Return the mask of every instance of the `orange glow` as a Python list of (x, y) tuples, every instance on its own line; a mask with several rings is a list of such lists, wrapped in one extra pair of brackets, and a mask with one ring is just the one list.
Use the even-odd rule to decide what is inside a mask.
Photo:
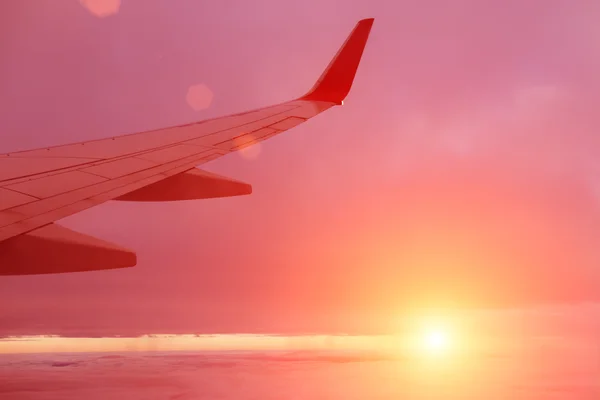
[(209, 335), (180, 334), (182, 335), (155, 334), (136, 337), (74, 338), (55, 336), (41, 336), (19, 337), (0, 339), (0, 354), (19, 353), (98, 352), (149, 351), (202, 351), (293, 350), (386, 350), (398, 339), (391, 336), (342, 336), (328, 335), (294, 336), (239, 334)]
[(256, 351), (279, 350), (341, 350), (374, 352), (391, 356), (411, 355), (417, 359), (430, 354), (447, 354), (456, 347), (450, 331), (439, 329), (440, 330), (416, 331), (416, 335), (401, 334), (379, 335), (319, 335), (295, 336), (238, 334), (208, 335), (183, 334), (179, 335), (156, 334), (137, 337), (74, 338), (55, 336), (39, 336), (17, 337), (0, 340), (0, 354), (16, 353), (103, 352), (146, 351)]
[(424, 337), (424, 347), (432, 353), (438, 354), (444, 352), (450, 344), (448, 334), (442, 330), (433, 330), (426, 333)]
[[(524, 390), (514, 379), (517, 368), (539, 368), (537, 376), (557, 385), (548, 395), (559, 395), (567, 386), (555, 379), (571, 373), (560, 359), (549, 356), (545, 340), (561, 340), (570, 349), (600, 332), (600, 307), (596, 303), (600, 285), (600, 176), (596, 74), (589, 56), (599, 44), (580, 32), (597, 26), (591, 11), (551, 7), (543, 19), (519, 11), (519, 7), (439, 2), (441, 8), (397, 2), (373, 2), (373, 8), (341, 12), (340, 4), (263, 3), (265, 21), (255, 19), (252, 2), (237, 2), (234, 16), (225, 2), (186, 3), (80, 0), (62, 6), (22, 7), (7, 19), (2, 127), (2, 152), (41, 147), (40, 164), (54, 170), (86, 169), (71, 175), (105, 182), (93, 172), (118, 164), (120, 173), (149, 168), (164, 158), (175, 164), (197, 150), (211, 159), (236, 147), (239, 154), (213, 160), (207, 169), (257, 186), (254, 196), (205, 201), (110, 203), (64, 219), (65, 227), (138, 251), (139, 267), (125, 271), (5, 278), (0, 283), (0, 318), (3, 335), (139, 335), (150, 332), (217, 332), (229, 335), (164, 335), (94, 338), (40, 337), (0, 339), (0, 353), (335, 349), (377, 351), (402, 360), (389, 369), (389, 386), (408, 387), (397, 375), (415, 374), (427, 389), (454, 393), (444, 385), (453, 379), (482, 387), (498, 377), (505, 378), (501, 386)], [(230, 120), (187, 127), (188, 122), (264, 106), (299, 94), (334, 53), (352, 16), (365, 12), (398, 22), (377, 24), (346, 105), (303, 123), (331, 102), (277, 109), (277, 115), (243, 113)], [(29, 178), (17, 183), (9, 174), (3, 205), (33, 211), (32, 198), (17, 190), (31, 185)], [(173, 125), (186, 126), (170, 131), (165, 142), (156, 134), (126, 136), (116, 142), (88, 140)], [(30, 169), (30, 157), (6, 157), (7, 174)], [(598, 350), (583, 352), (576, 347), (573, 364), (597, 361)], [(293, 21), (307, 9), (319, 15), (316, 28)], [(528, 355), (513, 368), (503, 355), (514, 351)], [(240, 335), (236, 332), (295, 334), (325, 333), (329, 336)], [(474, 398), (519, 398), (492, 390)], [(539, 305), (569, 304), (570, 309), (542, 310)], [(86, 144), (46, 150), (45, 145), (82, 142)], [(199, 129), (216, 133), (187, 142)], [(383, 385), (380, 373), (372, 373), (372, 387)], [(290, 127), (278, 140), (258, 143)], [(580, 12), (589, 24), (584, 30), (576, 17)], [(30, 230), (29, 222), (15, 224), (15, 229)], [(483, 359), (496, 367), (483, 373)], [(541, 373), (548, 366), (556, 367), (555, 375)], [(138, 154), (160, 144), (160, 152)], [(336, 385), (327, 371), (326, 387)], [(82, 152), (91, 159), (66, 156)], [(129, 160), (121, 160), (122, 154), (137, 154)], [(22, 215), (10, 210), (9, 221)], [(320, 90), (317, 95), (342, 93)], [(501, 315), (497, 308), (513, 308)]]
[[(432, 316), (424, 314), (419, 314), (412, 318), (408, 328), (412, 331), (408, 345), (411, 353), (417, 358), (434, 356), (439, 357), (443, 356), (448, 357), (453, 356), (457, 356), (459, 351), (459, 320), (458, 315), (454, 315), (448, 312), (442, 315)], [(477, 341), (477, 337), (473, 336), (468, 338), (463, 338), (467, 342), (473, 343)]]

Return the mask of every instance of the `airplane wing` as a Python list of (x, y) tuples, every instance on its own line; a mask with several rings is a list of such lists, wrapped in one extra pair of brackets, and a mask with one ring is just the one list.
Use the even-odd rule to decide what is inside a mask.
[(55, 221), (110, 200), (137, 201), (172, 201), (251, 194), (251, 185), (201, 170), (197, 166), (266, 139), (292, 128), (336, 105), (341, 105), (350, 89), (374, 20), (366, 19), (359, 22), (311, 90), (298, 99), (248, 112), (167, 128), (92, 141), (0, 155), (0, 275), (19, 275), (86, 271), (130, 267), (136, 264), (136, 253), (116, 245), (57, 225)]

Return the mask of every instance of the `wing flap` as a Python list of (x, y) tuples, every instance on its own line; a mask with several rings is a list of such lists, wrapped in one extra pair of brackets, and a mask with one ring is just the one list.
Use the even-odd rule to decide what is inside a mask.
[(123, 201), (154, 202), (190, 200), (247, 195), (252, 193), (252, 188), (249, 184), (225, 177), (195, 168), (126, 194), (115, 199)]
[(27, 275), (74, 272), (102, 270), (131, 267), (137, 262), (135, 253), (129, 250), (94, 237), (83, 234), (55, 224), (50, 224), (25, 234), (14, 237), (0, 243), (0, 275)]

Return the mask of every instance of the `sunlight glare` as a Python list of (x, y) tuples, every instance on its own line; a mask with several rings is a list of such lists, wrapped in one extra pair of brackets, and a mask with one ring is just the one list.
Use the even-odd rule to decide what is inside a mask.
[(459, 329), (459, 318), (451, 312), (446, 312), (440, 315), (423, 314), (415, 315), (412, 321), (412, 334), (410, 334), (410, 351), (416, 358), (428, 358), (432, 357), (436, 359), (442, 358), (450, 360), (464, 351), (459, 342)]
[(449, 343), (449, 338), (447, 332), (437, 329), (426, 332), (424, 336), (424, 345), (425, 349), (431, 353), (438, 354), (448, 349)]

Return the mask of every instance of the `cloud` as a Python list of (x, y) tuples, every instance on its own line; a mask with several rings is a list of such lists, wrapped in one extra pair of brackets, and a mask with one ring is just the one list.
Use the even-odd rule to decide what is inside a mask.
[(524, 87), (516, 91), (515, 96), (515, 104), (517, 108), (526, 112), (538, 111), (551, 111), (547, 109), (559, 100), (561, 93), (560, 89), (554, 85), (535, 85)]
[(591, 358), (567, 361), (569, 357), (548, 348), (553, 357), (548, 357), (549, 363), (535, 363), (526, 355), (511, 354), (509, 358), (487, 357), (459, 360), (448, 373), (444, 366), (384, 357), (368, 359), (342, 353), (160, 353), (129, 353), (104, 355), (90, 354), (70, 355), (66, 354), (17, 356), (0, 356), (0, 397), (13, 400), (88, 399), (92, 400), (109, 398), (146, 399), (233, 399), (314, 399), (323, 398), (356, 400), (367, 398), (393, 399), (408, 396), (415, 399), (441, 397), (451, 400), (476, 397), (497, 400), (519, 396), (531, 400), (545, 399), (550, 393), (554, 399), (590, 398), (599, 388)]

